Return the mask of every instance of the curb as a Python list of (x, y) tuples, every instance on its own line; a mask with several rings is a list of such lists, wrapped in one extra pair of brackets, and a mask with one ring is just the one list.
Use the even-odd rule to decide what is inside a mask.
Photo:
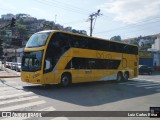
[(21, 76), (0, 76), (0, 78), (14, 78), (19, 77)]
[(4, 76), (0, 76), (0, 78), (11, 78), (20, 77), (22, 75), (17, 74), (17, 72), (12, 70), (8, 68), (1, 67), (1, 70), (6, 71), (6, 72), (15, 74), (16, 75)]

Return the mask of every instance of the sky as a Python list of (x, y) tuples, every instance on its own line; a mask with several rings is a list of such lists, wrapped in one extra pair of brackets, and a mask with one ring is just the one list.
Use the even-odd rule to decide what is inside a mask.
[(93, 36), (106, 39), (109, 39), (114, 36), (120, 35), (122, 39), (132, 38), (135, 37), (156, 34), (160, 33), (160, 0), (96, 0), (98, 1), (92, 0), (0, 0), (0, 16), (4, 14), (10, 13), (15, 14), (23, 13), (28, 14), (39, 19), (44, 19), (56, 22), (56, 24), (60, 24), (66, 27), (70, 26), (74, 29), (81, 30), (86, 30), (89, 36), (90, 30), (90, 25), (89, 16), (94, 13), (96, 13), (100, 8), (100, 13), (101, 15), (97, 17), (96, 21), (93, 22), (94, 27), (93, 32)]

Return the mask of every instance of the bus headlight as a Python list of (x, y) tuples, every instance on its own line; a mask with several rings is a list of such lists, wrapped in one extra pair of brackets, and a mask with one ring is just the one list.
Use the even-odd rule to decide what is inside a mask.
[(36, 74), (32, 77), (35, 78), (39, 76), (40, 76), (40, 74)]

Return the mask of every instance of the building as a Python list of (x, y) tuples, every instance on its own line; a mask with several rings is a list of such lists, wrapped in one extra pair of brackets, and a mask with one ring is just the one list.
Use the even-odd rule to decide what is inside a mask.
[(1, 15), (1, 18), (4, 20), (12, 20), (13, 16), (15, 19), (15, 15), (11, 14), (7, 14), (5, 15)]
[(147, 40), (141, 39), (139, 41), (139, 46), (141, 47), (145, 46), (149, 44), (152, 44), (152, 42), (153, 41), (149, 40), (145, 39)]
[(160, 51), (160, 37), (156, 37), (158, 38), (156, 39), (154, 44), (152, 44), (152, 49), (156, 51)]
[(12, 49), (3, 49), (4, 54), (6, 54), (6, 58), (5, 56), (6, 60), (6, 61), (13, 62), (17, 61), (16, 60), (16, 56), (15, 58), (16, 54), (16, 49), (10, 48)]
[(155, 70), (159, 70), (160, 72), (160, 36), (157, 36), (157, 39), (156, 39), (154, 44), (152, 44), (152, 48), (148, 49), (149, 52), (150, 50), (153, 54), (153, 59), (154, 57), (153, 62)]
[(20, 63), (21, 63), (23, 54), (24, 48), (18, 48), (17, 50), (16, 48), (16, 52), (17, 62)]

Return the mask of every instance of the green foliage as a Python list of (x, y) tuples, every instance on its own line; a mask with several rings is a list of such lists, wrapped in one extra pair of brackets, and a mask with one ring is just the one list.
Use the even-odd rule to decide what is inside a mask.
[(121, 36), (117, 35), (119, 36), (114, 36), (110, 38), (110, 40), (117, 41), (121, 42), (119, 41), (121, 41)]
[(6, 34), (6, 32), (7, 31), (4, 30), (0, 31), (0, 35), (3, 36), (7, 35)]
[(19, 36), (26, 36), (27, 32), (27, 29), (25, 25), (19, 25), (15, 28), (17, 28), (17, 32), (21, 35)]

